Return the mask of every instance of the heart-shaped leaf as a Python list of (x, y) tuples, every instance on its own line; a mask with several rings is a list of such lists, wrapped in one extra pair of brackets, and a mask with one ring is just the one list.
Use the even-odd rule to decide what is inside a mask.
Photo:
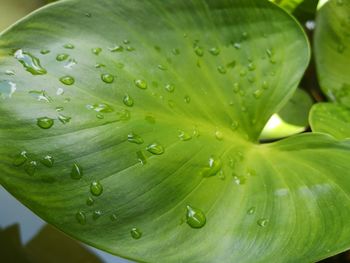
[(96, 247), (137, 261), (158, 262), (266, 262), (287, 261), (308, 262), (328, 256), (349, 247), (350, 183), (346, 178), (349, 174), (350, 142), (338, 142), (325, 135), (309, 134), (297, 136), (272, 144), (258, 145), (256, 141), (267, 120), (290, 99), (308, 63), (309, 49), (305, 35), (293, 18), (273, 4), (258, 0), (216, 0), (198, 1), (178, 0), (162, 1), (71, 0), (58, 2), (31, 15), (3, 34), (0, 39), (1, 72), (0, 137), (0, 183), (23, 203), (43, 218), (68, 234)]

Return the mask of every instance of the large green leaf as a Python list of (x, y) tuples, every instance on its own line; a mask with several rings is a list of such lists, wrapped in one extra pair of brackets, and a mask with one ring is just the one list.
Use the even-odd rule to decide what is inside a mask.
[(350, 106), (350, 76), (349, 72), (350, 62), (350, 53), (349, 38), (350, 22), (349, 18), (350, 12), (350, 2), (348, 1), (330, 0), (320, 8), (317, 15), (315, 37), (314, 45), (315, 49), (315, 56), (318, 76), (321, 88), (330, 100), (339, 102)]
[(177, 0), (161, 1), (72, 0), (63, 1), (38, 11), (14, 26), (0, 37), (1, 70), (0, 139), (0, 183), (34, 212), (68, 234), (103, 250), (139, 261), (160, 262), (308, 262), (320, 259), (348, 248), (350, 244), (349, 160), (350, 142), (336, 142), (326, 135), (314, 134), (299, 135), (273, 144), (258, 145), (256, 141), (267, 120), (290, 99), (308, 63), (309, 49), (305, 35), (293, 18), (273, 4), (258, 0), (215, 0), (199, 1)]

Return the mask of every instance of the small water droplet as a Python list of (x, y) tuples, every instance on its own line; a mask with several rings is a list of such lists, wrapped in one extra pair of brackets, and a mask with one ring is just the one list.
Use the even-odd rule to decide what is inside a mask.
[(140, 80), (135, 80), (134, 82), (136, 86), (137, 87), (141, 89), (147, 89), (148, 86), (146, 81), (144, 80), (138, 79)]
[(73, 77), (69, 76), (64, 76), (59, 79), (61, 83), (63, 83), (65, 85), (73, 85), (75, 83), (75, 79)]
[(258, 225), (262, 227), (266, 227), (268, 225), (269, 221), (269, 220), (265, 218), (262, 218), (258, 220), (257, 223)]
[(114, 76), (110, 74), (106, 73), (107, 74), (101, 74), (101, 77), (102, 81), (108, 84), (113, 83), (114, 81)]
[(166, 71), (167, 69), (167, 67), (161, 64), (160, 64), (156, 66), (159, 67), (157, 68), (163, 71)]
[(200, 57), (202, 57), (204, 55), (204, 51), (201, 47), (197, 46), (195, 46), (194, 49), (195, 54)]
[(217, 69), (220, 74), (226, 74), (227, 73), (227, 69), (223, 66), (218, 66)]
[(68, 54), (59, 54), (56, 56), (56, 60), (60, 62), (67, 60), (69, 56)]
[(231, 124), (231, 128), (233, 131), (237, 130), (239, 126), (239, 122), (235, 121), (234, 120)]
[(180, 50), (178, 48), (174, 48), (173, 50), (172, 48), (172, 53), (175, 55), (179, 55), (180, 54)]
[(51, 168), (52, 166), (53, 168), (54, 162), (54, 158), (52, 156), (48, 155), (44, 156), (40, 161), (41, 163), (47, 167)]
[(64, 109), (64, 107), (60, 106), (59, 106), (54, 109), (58, 112), (62, 112)]
[(233, 179), (234, 183), (237, 183), (235, 184), (240, 185), (245, 184), (246, 180), (246, 178), (244, 176), (240, 175), (233, 174)]
[(126, 51), (130, 52), (135, 51), (135, 48), (130, 46), (127, 46), (126, 49)]
[(178, 138), (183, 141), (187, 141), (192, 139), (192, 136), (184, 131), (180, 130), (179, 129), (179, 133)]
[(81, 166), (79, 164), (75, 163), (74, 163), (72, 167), (70, 175), (72, 179), (76, 179), (76, 180), (81, 178), (83, 175), (83, 170)]
[(247, 214), (250, 215), (255, 213), (256, 208), (254, 207), (252, 207), (248, 209)]
[(224, 137), (224, 133), (223, 135), (222, 131), (218, 130), (215, 131), (215, 136), (217, 140), (222, 141)]
[(241, 48), (241, 44), (239, 43), (234, 43), (233, 45), (235, 49), (240, 49)]
[(202, 228), (206, 223), (206, 218), (203, 212), (199, 209), (193, 207), (189, 205), (187, 205), (186, 221), (189, 226), (193, 228)]
[(248, 176), (256, 176), (256, 171), (255, 170), (251, 168), (247, 168), (247, 173), (246, 171), (247, 175)]
[(59, 121), (64, 124), (66, 124), (70, 122), (71, 118), (71, 117), (60, 114), (58, 116)]
[(92, 16), (92, 14), (88, 12), (86, 12), (85, 15), (86, 17), (91, 18)]
[(41, 66), (40, 61), (39, 59), (27, 52), (24, 52), (24, 51), (20, 49), (15, 52), (14, 57), (23, 65), (25, 69), (33, 75), (43, 75), (47, 73), (47, 71)]
[(93, 220), (97, 220), (99, 218), (103, 215), (103, 212), (100, 210), (95, 210), (93, 213), (92, 218), (93, 216)]
[(242, 32), (241, 36), (243, 40), (249, 39), (248, 38), (248, 33), (246, 32)]
[(122, 43), (126, 44), (130, 44), (130, 40), (126, 39), (122, 41), (124, 42)]
[(16, 155), (13, 161), (13, 165), (16, 166), (20, 166), (26, 163), (27, 159), (28, 161), (27, 153), (26, 151), (22, 151), (21, 153)]
[(143, 165), (145, 165), (147, 163), (147, 159), (144, 153), (142, 152), (144, 151), (138, 151), (136, 152), (137, 160)]
[(160, 155), (164, 153), (164, 147), (158, 143), (154, 142), (156, 143), (153, 143), (147, 146), (146, 150), (151, 153), (155, 155)]
[(79, 224), (84, 225), (86, 224), (86, 215), (84, 211), (78, 211), (76, 214), (76, 219)]
[(262, 89), (258, 89), (253, 92), (253, 96), (257, 99), (260, 99), (263, 93), (263, 90)]
[(210, 48), (209, 51), (212, 55), (217, 56), (219, 55), (221, 51), (220, 48), (216, 47), (212, 47), (214, 48)]
[(36, 161), (30, 161), (28, 164), (27, 162), (24, 168), (25, 171), (28, 175), (33, 176), (35, 173), (38, 165)]
[(130, 233), (133, 239), (140, 239), (142, 237), (142, 233), (139, 229), (134, 227), (134, 228), (131, 229)]
[(114, 110), (110, 105), (103, 103), (97, 103), (99, 104), (88, 105), (86, 106), (87, 108), (95, 111), (101, 113), (110, 113), (114, 111)]
[(128, 141), (132, 143), (138, 144), (142, 144), (144, 141), (141, 136), (138, 135), (134, 133), (130, 133), (129, 135), (128, 133)]
[(155, 117), (154, 117), (150, 115), (146, 115), (148, 116), (145, 116), (145, 120), (149, 123), (151, 124), (155, 124), (156, 122), (156, 121)]
[(267, 90), (269, 87), (269, 85), (267, 81), (263, 81), (262, 86), (263, 89)]
[(234, 93), (238, 93), (240, 91), (240, 87), (239, 82), (238, 84), (237, 82), (233, 84), (233, 89)]
[(47, 49), (43, 49), (39, 52), (43, 55), (45, 55), (50, 53), (50, 50)]
[(95, 68), (99, 68), (106, 67), (105, 65), (101, 63), (97, 63), (96, 65), (95, 63)]
[(116, 121), (126, 121), (130, 120), (130, 111), (126, 110), (127, 109), (123, 109), (117, 112), (116, 113)]
[(15, 75), (15, 72), (12, 70), (6, 70), (5, 73), (6, 75), (11, 76)]
[(247, 75), (247, 71), (244, 69), (242, 69), (239, 74), (240, 74), (241, 77), (243, 77)]
[(210, 157), (208, 162), (208, 166), (206, 166), (203, 170), (202, 168), (201, 174), (202, 176), (207, 177), (214, 176), (220, 171), (222, 167), (222, 163), (220, 159), (217, 159), (213, 157)]
[(122, 52), (124, 49), (124, 47), (120, 45), (116, 45), (113, 47), (108, 49), (112, 52)]
[(78, 64), (76, 63), (78, 62), (74, 59), (69, 59), (64, 66), (64, 68), (68, 69), (72, 69), (74, 65)]
[(250, 71), (254, 71), (256, 69), (256, 65), (252, 62), (248, 64), (248, 68)]
[(54, 124), (54, 120), (50, 118), (46, 117), (39, 117), (41, 118), (37, 118), (37, 124), (40, 128), (44, 129), (48, 129), (52, 127)]
[(123, 99), (123, 102), (126, 106), (131, 107), (134, 105), (134, 101), (132, 97), (127, 94), (126, 94)]
[(189, 104), (191, 101), (190, 95), (189, 97), (187, 94), (184, 98), (184, 101)]
[(88, 197), (87, 201), (86, 199), (86, 203), (88, 206), (92, 206), (94, 203), (94, 199), (92, 197)]
[(165, 90), (171, 93), (174, 92), (175, 88), (176, 87), (172, 84), (166, 84), (165, 86)]
[(67, 44), (66, 43), (63, 47), (67, 49), (74, 49), (74, 45), (70, 43)]
[(118, 218), (116, 214), (112, 214), (110, 217), (111, 221), (116, 221)]
[(100, 196), (103, 192), (103, 186), (97, 181), (93, 181), (90, 185), (90, 191), (92, 195), (96, 196)]
[(102, 48), (98, 47), (97, 48), (93, 48), (92, 51), (93, 54), (98, 55), (102, 52)]

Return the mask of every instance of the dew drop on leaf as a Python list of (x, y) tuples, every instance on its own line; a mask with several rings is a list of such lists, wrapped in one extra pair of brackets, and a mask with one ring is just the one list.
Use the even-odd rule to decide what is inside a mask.
[(115, 45), (114, 47), (108, 49), (112, 52), (122, 52), (124, 49), (124, 47), (119, 45)]
[(262, 86), (263, 89), (266, 90), (269, 88), (269, 85), (267, 81), (263, 81)]
[(255, 213), (256, 208), (254, 207), (252, 207), (248, 209), (247, 214), (250, 215)]
[(148, 86), (146, 81), (139, 79), (140, 80), (135, 80), (135, 82), (134, 82), (136, 86), (137, 87), (141, 89), (147, 89), (147, 85)]
[(184, 100), (188, 105), (191, 101), (191, 100), (190, 96), (186, 95), (184, 98)]
[(40, 128), (44, 129), (48, 129), (52, 127), (54, 124), (54, 120), (48, 117), (41, 117), (37, 119), (37, 124)]
[(130, 95), (126, 94), (123, 99), (123, 102), (126, 106), (131, 107), (134, 105), (134, 101), (132, 97)]
[(74, 163), (72, 167), (70, 175), (72, 179), (76, 179), (76, 180), (80, 179), (83, 175), (83, 170), (81, 166), (79, 164), (75, 163)]
[(265, 218), (262, 218), (258, 220), (257, 223), (260, 227), (266, 227), (268, 225), (269, 221), (269, 220)]
[(103, 187), (100, 182), (96, 181), (93, 181), (90, 185), (90, 191), (92, 195), (96, 196), (100, 196), (103, 192)]
[(59, 54), (56, 56), (56, 60), (60, 62), (67, 60), (69, 56), (68, 54), (62, 53), (64, 54)]
[(200, 210), (189, 205), (187, 205), (186, 221), (189, 226), (193, 228), (202, 228), (206, 223), (206, 218), (203, 212)]
[(59, 121), (64, 124), (66, 124), (70, 122), (71, 118), (71, 117), (60, 114), (58, 116)]
[(86, 216), (85, 212), (81, 211), (78, 211), (76, 214), (76, 219), (79, 224), (84, 225), (86, 224)]
[(209, 49), (209, 51), (212, 55), (216, 56), (219, 55), (221, 50), (217, 47), (213, 47)]
[(237, 82), (233, 84), (233, 91), (234, 93), (238, 93), (240, 91), (240, 87), (239, 82), (238, 84)]
[(134, 227), (134, 228), (131, 229), (130, 233), (132, 238), (135, 239), (140, 239), (142, 237), (142, 233), (139, 229)]
[(14, 157), (13, 164), (15, 166), (20, 166), (26, 163), (27, 159), (28, 161), (27, 153), (26, 151), (22, 151), (22, 152), (18, 154)]
[(94, 211), (92, 216), (94, 220), (96, 220), (101, 217), (103, 213), (102, 212), (101, 210), (96, 210)]
[(36, 161), (31, 161), (25, 165), (24, 169), (27, 174), (31, 176), (33, 176), (35, 173), (37, 169), (37, 167), (38, 165)]
[(73, 85), (75, 83), (75, 79), (73, 77), (69, 76), (64, 76), (59, 79), (61, 83), (63, 83), (65, 85)]
[(172, 84), (166, 84), (165, 86), (165, 90), (171, 93), (174, 92), (175, 88), (176, 87)]
[(149, 152), (155, 155), (160, 155), (164, 153), (164, 147), (161, 145), (157, 143), (153, 143), (149, 145), (148, 145), (146, 149)]
[(194, 49), (196, 55), (200, 57), (202, 57), (204, 55), (204, 51), (201, 47), (197, 46), (195, 46)]
[(112, 214), (110, 217), (111, 221), (116, 221), (118, 218), (116, 214)]
[(114, 76), (110, 74), (106, 73), (107, 74), (102, 74), (101, 77), (102, 81), (108, 84), (110, 84), (114, 82)]
[(174, 48), (173, 50), (172, 48), (172, 53), (175, 55), (179, 55), (180, 54), (180, 50), (178, 48)]
[(167, 69), (167, 67), (161, 64), (160, 64), (156, 67), (159, 67), (157, 68), (163, 71), (166, 71)]
[(258, 89), (254, 91), (253, 94), (256, 99), (260, 99), (262, 95), (263, 91), (264, 90)]
[(245, 184), (246, 180), (246, 178), (244, 176), (240, 175), (233, 174), (233, 180), (235, 184), (240, 185)]
[(74, 45), (69, 43), (67, 45), (66, 43), (63, 47), (67, 49), (74, 49)]
[(220, 141), (222, 141), (224, 137), (223, 133), (219, 130), (216, 130), (215, 133), (215, 138)]
[(50, 50), (47, 49), (43, 49), (39, 52), (43, 55), (45, 55), (50, 53)]
[(87, 201), (86, 199), (86, 203), (88, 206), (92, 206), (94, 203), (94, 199), (92, 197), (88, 197)]
[(136, 154), (137, 160), (143, 165), (145, 165), (147, 163), (147, 159), (145, 155), (142, 151), (137, 151)]
[(240, 124), (236, 121), (233, 121), (231, 124), (231, 129), (234, 131), (238, 129), (239, 125)]
[(54, 162), (54, 158), (52, 156), (48, 155), (44, 156), (40, 161), (41, 163), (47, 167), (51, 168), (52, 166), (53, 168)]
[(240, 49), (241, 48), (241, 44), (239, 43), (234, 43), (233, 45), (235, 49)]
[(218, 66), (217, 69), (220, 74), (226, 74), (227, 73), (227, 69), (223, 66)]
[(201, 171), (201, 175), (205, 177), (208, 177), (216, 175), (221, 169), (222, 167), (222, 163), (220, 159), (217, 159), (213, 157), (210, 157), (208, 161), (208, 166), (207, 166)]
[(128, 133), (128, 141), (132, 143), (138, 144), (142, 144), (144, 141), (141, 136), (138, 135), (134, 133), (130, 133), (129, 135)]
[(93, 48), (92, 51), (93, 54), (98, 55), (102, 52), (102, 48), (96, 47), (98, 48)]
[(95, 111), (101, 113), (110, 113), (114, 111), (114, 110), (110, 105), (103, 103), (98, 103), (91, 105), (87, 105), (87, 108)]
[(255, 64), (252, 62), (248, 64), (248, 68), (250, 71), (254, 71), (256, 68)]
[(14, 57), (22, 64), (25, 69), (33, 75), (43, 75), (47, 73), (47, 71), (41, 66), (40, 61), (39, 59), (27, 52), (24, 52), (24, 51), (20, 49), (15, 52)]
[(181, 130), (179, 130), (179, 133), (178, 138), (183, 141), (187, 141), (192, 139), (192, 136), (186, 132)]

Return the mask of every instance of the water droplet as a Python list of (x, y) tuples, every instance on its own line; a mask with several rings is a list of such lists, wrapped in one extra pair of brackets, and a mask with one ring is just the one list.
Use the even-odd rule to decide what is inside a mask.
[(236, 61), (235, 60), (230, 62), (226, 65), (226, 67), (231, 69), (235, 67), (236, 65)]
[(76, 219), (79, 224), (84, 225), (86, 224), (86, 216), (85, 212), (81, 211), (78, 211), (76, 214)]
[(126, 94), (123, 99), (123, 102), (126, 106), (131, 107), (134, 105), (134, 101), (132, 97), (127, 94)]
[(127, 46), (126, 49), (129, 53), (130, 52), (135, 51), (135, 48), (130, 46)]
[(94, 203), (94, 199), (92, 197), (88, 197), (87, 201), (86, 199), (86, 203), (88, 206), (92, 206)]
[(114, 110), (110, 105), (103, 103), (97, 103), (99, 104), (87, 105), (87, 108), (95, 111), (101, 113), (110, 113), (114, 111)]
[(134, 82), (136, 86), (137, 87), (141, 89), (147, 89), (147, 85), (148, 86), (146, 81), (144, 80), (138, 79), (140, 80), (135, 80), (135, 82)]
[(72, 179), (76, 179), (76, 180), (81, 178), (83, 175), (83, 170), (81, 166), (79, 164), (75, 163), (74, 163), (72, 167), (70, 175)]
[(48, 155), (47, 155), (41, 159), (40, 162), (47, 167), (51, 168), (52, 166), (53, 168), (54, 162), (54, 158), (52, 156)]
[(37, 98), (38, 101), (52, 102), (52, 98), (49, 96), (47, 94), (45, 90), (35, 91), (37, 90), (31, 90), (33, 91), (29, 91), (29, 95), (30, 94)]
[(102, 81), (109, 84), (114, 82), (114, 76), (110, 74), (106, 73), (107, 74), (101, 74), (101, 77)]
[(206, 218), (203, 212), (199, 209), (193, 207), (189, 205), (187, 205), (186, 221), (189, 226), (193, 228), (202, 228), (206, 223)]
[(69, 43), (67, 45), (66, 43), (63, 47), (67, 49), (74, 49), (74, 45)]
[(233, 174), (233, 179), (235, 184), (236, 183), (238, 185), (240, 185), (245, 184), (246, 180), (246, 179), (245, 177), (241, 175), (237, 175)]
[(59, 79), (61, 83), (63, 83), (65, 85), (73, 85), (75, 83), (75, 79), (73, 77), (69, 76), (64, 76)]
[(180, 54), (180, 50), (178, 48), (174, 48), (173, 50), (172, 48), (172, 53), (175, 55), (179, 55)]
[(254, 71), (256, 68), (255, 64), (252, 62), (248, 64), (248, 68), (250, 71)]
[(184, 98), (184, 101), (189, 104), (191, 101), (190, 95), (189, 97), (187, 94)]
[(138, 135), (134, 133), (130, 133), (129, 135), (128, 133), (128, 141), (132, 143), (138, 144), (142, 144), (144, 141), (141, 136)]
[(95, 210), (93, 213), (92, 218), (93, 216), (93, 220), (96, 220), (102, 216), (103, 212), (100, 210)]
[(165, 86), (165, 90), (171, 93), (174, 92), (175, 88), (176, 87), (172, 84), (166, 84)]
[(223, 66), (218, 66), (217, 68), (218, 72), (222, 74), (226, 74), (227, 73), (227, 69)]
[(242, 69), (239, 74), (240, 74), (241, 78), (242, 77), (246, 76), (247, 72), (245, 69)]
[(202, 168), (201, 174), (202, 176), (207, 177), (214, 176), (220, 171), (222, 167), (222, 163), (220, 159), (217, 159), (213, 157), (210, 157), (208, 162), (208, 166), (203, 169)]
[(116, 45), (113, 47), (108, 49), (112, 52), (122, 52), (124, 49), (124, 47), (120, 45)]
[(102, 48), (96, 47), (98, 48), (93, 48), (92, 51), (93, 54), (98, 55), (102, 52)]
[(134, 228), (131, 229), (130, 233), (133, 239), (140, 239), (142, 237), (142, 233), (139, 229), (134, 227)]
[(241, 44), (239, 43), (234, 43), (233, 45), (235, 49), (240, 49), (241, 48)]
[(258, 220), (257, 223), (258, 225), (262, 227), (266, 227), (268, 225), (269, 221), (269, 220), (265, 218), (262, 218)]
[(210, 48), (209, 51), (212, 55), (216, 56), (220, 54), (221, 51), (220, 48), (216, 47), (212, 47), (214, 48)]
[(183, 141), (187, 141), (192, 139), (192, 136), (184, 131), (180, 130), (179, 129), (179, 133), (178, 138)]
[(112, 214), (110, 217), (111, 221), (116, 221), (118, 218), (116, 214)]
[(127, 39), (126, 39), (122, 41), (124, 42), (122, 43), (126, 44), (130, 44), (130, 41)]
[(123, 109), (117, 112), (116, 113), (116, 121), (126, 121), (130, 120), (130, 112), (128, 111), (129, 110)]
[(240, 87), (239, 82), (238, 84), (237, 82), (233, 84), (233, 90), (236, 94), (237, 93), (240, 91)]
[(164, 153), (164, 147), (161, 145), (157, 143), (153, 143), (149, 145), (148, 145), (146, 149), (149, 152), (155, 155), (160, 155)]
[(267, 90), (269, 87), (269, 85), (267, 81), (263, 81), (262, 86), (263, 89)]
[(27, 153), (26, 151), (22, 151), (21, 153), (16, 155), (13, 161), (13, 165), (16, 166), (20, 166), (24, 164), (28, 160)]
[(27, 52), (25, 52), (20, 49), (15, 52), (14, 57), (23, 65), (25, 69), (33, 75), (43, 75), (47, 73), (47, 72), (40, 64), (40, 60), (29, 53)]
[(101, 63), (97, 63), (96, 65), (95, 63), (95, 68), (100, 68), (105, 67), (105, 65)]
[(24, 169), (27, 174), (31, 176), (33, 176), (35, 173), (38, 165), (36, 161), (31, 161), (25, 165)]
[(37, 124), (40, 128), (44, 129), (48, 129), (52, 127), (54, 124), (54, 120), (50, 118), (46, 117), (41, 117), (37, 119)]
[(166, 71), (167, 69), (167, 67), (161, 64), (160, 64), (156, 67), (159, 67), (157, 68), (163, 71)]
[(63, 107), (59, 106), (54, 109), (58, 112), (61, 112), (65, 109)]
[(255, 207), (253, 207), (249, 208), (249, 210), (247, 212), (248, 215), (254, 214), (256, 209)]
[(258, 89), (253, 92), (253, 96), (257, 99), (260, 99), (263, 93), (263, 90), (262, 89)]
[(60, 62), (67, 60), (69, 56), (68, 54), (59, 54), (56, 56), (56, 60)]
[(202, 57), (204, 55), (204, 51), (201, 47), (197, 46), (195, 46), (194, 49), (195, 54), (200, 57)]
[(143, 165), (145, 165), (147, 163), (147, 159), (145, 155), (142, 151), (138, 151), (136, 152), (137, 160)]
[(90, 191), (92, 195), (96, 196), (100, 196), (103, 192), (103, 186), (97, 181), (93, 181), (90, 185)]
[(256, 171), (255, 170), (251, 168), (247, 168), (247, 176), (256, 176)]
[(240, 124), (236, 121), (233, 121), (231, 124), (231, 129), (234, 131), (238, 129), (239, 125)]
[(43, 55), (45, 55), (50, 53), (50, 50), (47, 49), (43, 49), (39, 52)]
[(219, 130), (216, 130), (215, 132), (215, 136), (217, 140), (222, 141), (224, 137), (223, 133)]
[(265, 50), (268, 57), (271, 58), (273, 55), (273, 50), (269, 48), (268, 48)]
[(60, 114), (58, 116), (59, 121), (64, 124), (66, 124), (70, 122), (71, 118), (71, 117)]

